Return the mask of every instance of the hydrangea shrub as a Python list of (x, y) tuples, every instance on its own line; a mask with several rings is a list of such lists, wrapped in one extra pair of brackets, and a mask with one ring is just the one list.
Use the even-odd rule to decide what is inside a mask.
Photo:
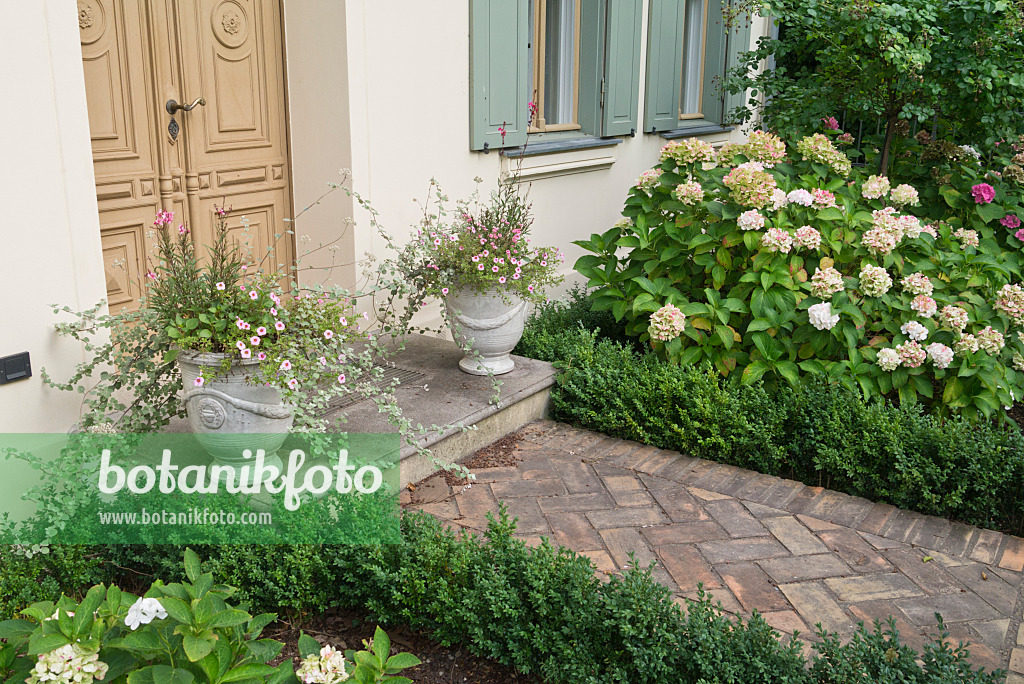
[(919, 219), (920, 197), (915, 187), (853, 170), (847, 156), (824, 134), (811, 135), (789, 146), (773, 135), (757, 132), (747, 145), (728, 145), (717, 151), (695, 138), (665, 145), (658, 166), (646, 172), (628, 194), (622, 220), (606, 232), (576, 243), (589, 252), (575, 266), (590, 282), (595, 310), (611, 310), (635, 334), (672, 362), (684, 365), (709, 363), (721, 373), (750, 384), (762, 378), (796, 385), (804, 375), (823, 375), (867, 396), (898, 395), (902, 401), (924, 397), (970, 416), (991, 415), (1024, 393), (1024, 346), (1018, 333), (1024, 321), (1019, 252), (1006, 253), (993, 235), (999, 225)]

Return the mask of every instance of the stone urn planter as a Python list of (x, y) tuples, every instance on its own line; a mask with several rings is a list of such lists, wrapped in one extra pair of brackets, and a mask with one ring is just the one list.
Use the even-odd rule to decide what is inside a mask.
[(454, 291), (444, 299), (454, 337), (462, 345), (469, 344), (476, 354), (467, 354), (459, 363), (461, 370), (474, 375), (503, 374), (514, 370), (514, 361), (508, 356), (522, 337), (527, 313), (527, 302), (513, 295), (504, 300), (497, 290), (489, 290), (483, 293), (472, 290)]
[[(254, 461), (243, 459), (242, 450), (265, 450), (265, 464), (281, 467), (281, 462), (276, 453), (287, 437), (294, 418), (292, 407), (283, 403), (280, 390), (271, 386), (252, 384), (247, 379), (257, 371), (259, 361), (254, 359), (238, 359), (222, 353), (183, 351), (178, 352), (177, 360), (182, 376), (187, 417), (192, 430), (201, 445), (214, 459), (217, 464), (235, 466), (254, 465)], [(194, 385), (203, 367), (211, 369), (207, 375), (216, 378), (199, 387)]]

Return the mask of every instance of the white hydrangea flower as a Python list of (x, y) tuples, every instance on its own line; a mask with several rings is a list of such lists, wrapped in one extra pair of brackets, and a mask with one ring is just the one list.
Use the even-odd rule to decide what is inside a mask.
[(167, 616), (167, 612), (157, 599), (151, 598), (140, 598), (130, 607), (125, 619), (125, 624), (134, 631), (141, 625), (148, 624), (155, 619), (165, 619)]
[(928, 337), (928, 332), (927, 328), (916, 320), (911, 320), (901, 326), (901, 332), (909, 337), (910, 340), (919, 342), (924, 340)]
[(813, 205), (814, 197), (811, 192), (805, 189), (797, 189), (787, 194), (786, 198), (789, 203), (796, 204), (806, 207)]
[(832, 314), (831, 305), (829, 302), (824, 302), (808, 307), (809, 322), (818, 330), (831, 330), (838, 322), (840, 318), (838, 314)]
[(927, 346), (926, 350), (928, 357), (937, 368), (944, 369), (949, 366), (954, 357), (953, 349), (943, 344), (935, 342)]
[(876, 363), (883, 371), (890, 372), (896, 369), (900, 364), (901, 360), (899, 354), (895, 349), (889, 348), (884, 348), (877, 353)]

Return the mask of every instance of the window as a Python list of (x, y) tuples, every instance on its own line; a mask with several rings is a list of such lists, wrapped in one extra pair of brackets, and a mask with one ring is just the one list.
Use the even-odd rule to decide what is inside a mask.
[(648, 37), (648, 62), (645, 104), (644, 131), (651, 133), (671, 131), (701, 124), (724, 124), (726, 113), (744, 100), (741, 95), (725, 95), (721, 90), (721, 80), (729, 68), (736, 64), (738, 55), (749, 49), (750, 35), (749, 23), (740, 21), (740, 26), (727, 29), (723, 20), (723, 5), (727, 6), (734, 0), (651, 0), (651, 30)]
[(709, 0), (685, 0), (684, 10), (682, 63), (681, 68), (681, 94), (679, 108), (679, 119), (703, 119), (702, 103), (704, 63), (707, 29), (707, 5)]
[(527, 57), (530, 80), (528, 90), (537, 108), (537, 113), (529, 132), (579, 130), (578, 113), (578, 100), (581, 0), (529, 0), (530, 40)]
[[(525, 145), (528, 133), (574, 137), (607, 137), (635, 134), (638, 129), (639, 93), (643, 8), (648, 0), (470, 0), (470, 148), (478, 151)], [(530, 126), (527, 104), (532, 101), (538, 105), (537, 117)]]

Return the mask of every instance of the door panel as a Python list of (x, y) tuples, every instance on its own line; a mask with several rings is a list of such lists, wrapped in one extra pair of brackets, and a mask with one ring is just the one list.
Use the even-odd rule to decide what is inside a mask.
[(210, 241), (213, 205), (222, 203), (232, 208), (231, 217), (246, 215), (250, 221), (248, 241), (259, 264), (271, 246), (274, 254), (265, 260), (265, 266), (290, 262), (294, 250), (283, 219), (290, 215), (287, 169), (287, 140), (283, 83), (280, 5), (277, 0), (198, 0), (178, 5), (182, 53), (200, 55), (200, 60), (183, 60), (182, 75), (184, 89), (191, 99), (202, 95), (209, 103), (186, 114), (185, 136), (189, 171), (196, 173), (196, 183), (186, 182), (190, 205), (204, 220), (193, 223), (198, 240)]
[(145, 36), (149, 28), (144, 3), (133, 0), (81, 0), (78, 4), (80, 32), (97, 191), (108, 298), (112, 310), (137, 306), (140, 293), (138, 275), (143, 272), (148, 249), (147, 229), (160, 206), (158, 168), (154, 130), (150, 123), (154, 120), (148, 52)]
[[(141, 287), (154, 246), (150, 226), (157, 211), (175, 211), (177, 221), (188, 222), (202, 255), (212, 238), (214, 204), (234, 207), (229, 217), (241, 241), (241, 215), (249, 218), (248, 242), (257, 263), (272, 249), (265, 265), (290, 264), (294, 253), (292, 241), (284, 222), (291, 213), (284, 90), (283, 48), (280, 0), (78, 0), (78, 11), (110, 309), (138, 306)], [(171, 117), (162, 107), (169, 98), (189, 102), (203, 95), (208, 104), (174, 116), (181, 129), (176, 139), (167, 132)]]

